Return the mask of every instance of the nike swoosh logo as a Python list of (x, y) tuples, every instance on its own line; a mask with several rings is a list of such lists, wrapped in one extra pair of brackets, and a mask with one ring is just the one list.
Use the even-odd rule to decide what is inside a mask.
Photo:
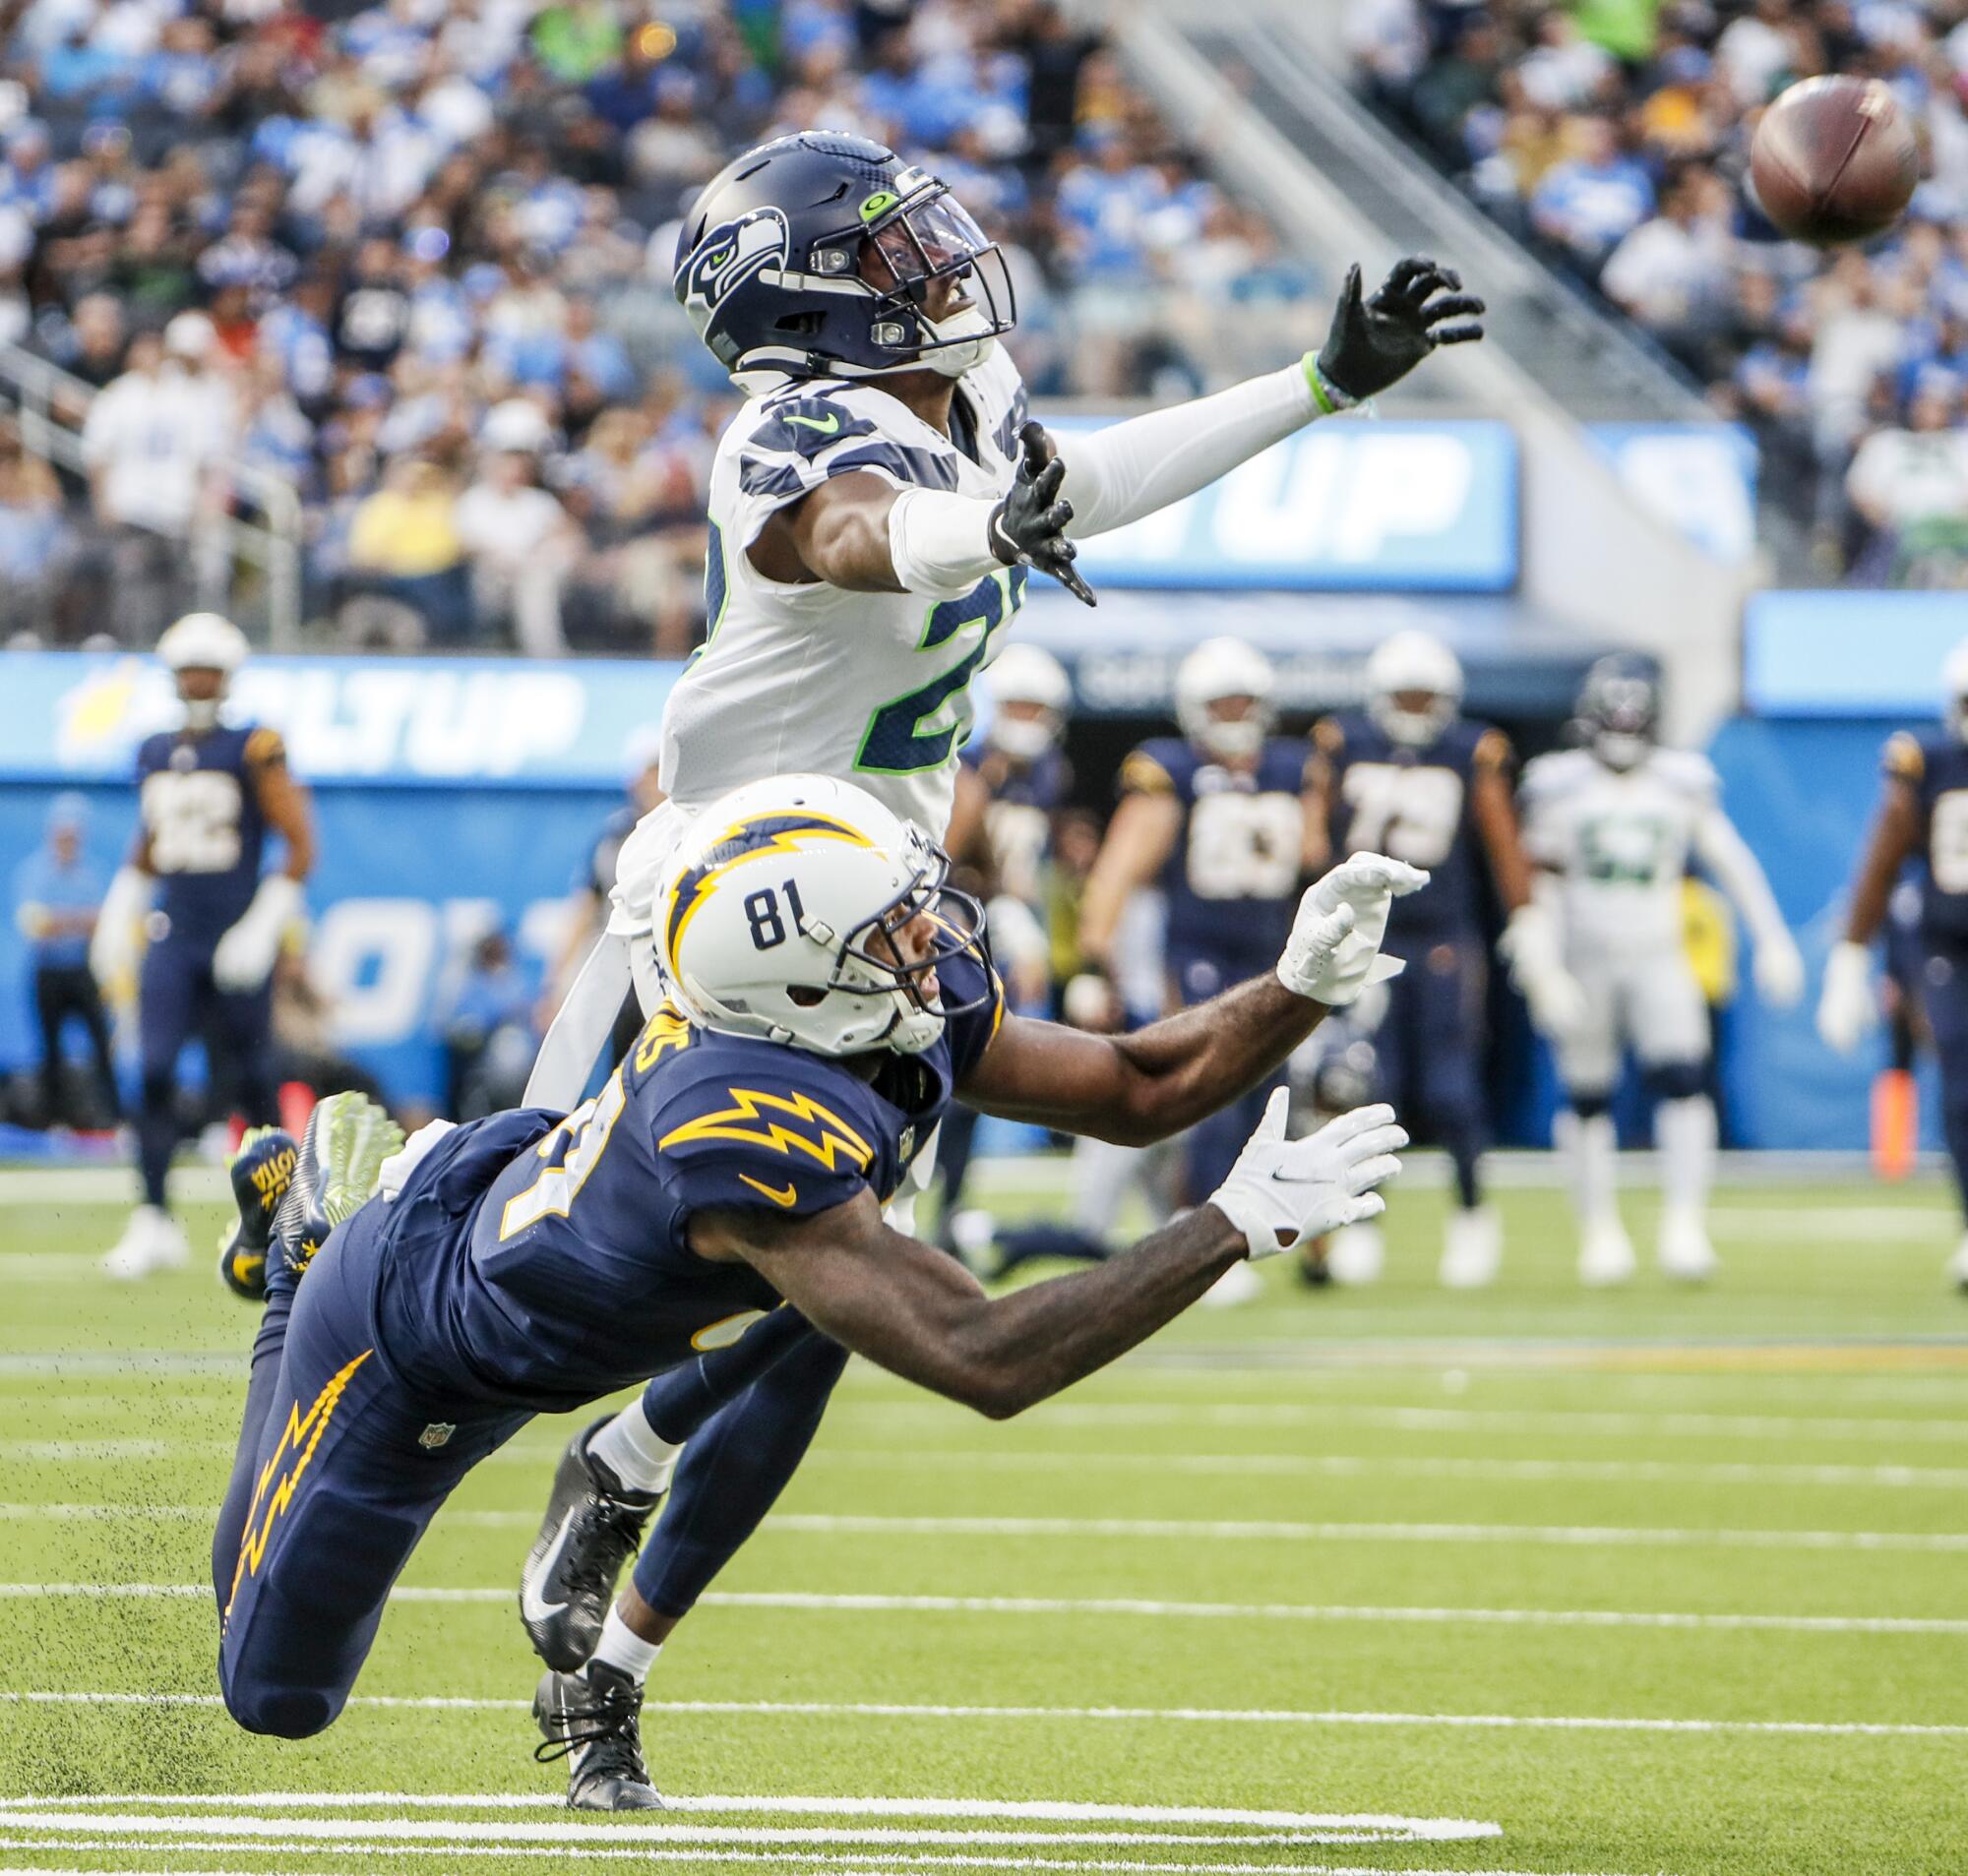
[(836, 414), (830, 414), (825, 422), (816, 418), (788, 415), (785, 420), (789, 424), (795, 424), (810, 428), (824, 435), (833, 435), (840, 430), (840, 417)]
[(741, 1180), (770, 1199), (777, 1205), (788, 1208), (797, 1202), (797, 1192), (794, 1184), (790, 1181), (781, 1189), (774, 1188), (747, 1175), (739, 1174)]
[(566, 1513), (552, 1543), (542, 1557), (536, 1569), (527, 1572), (523, 1582), (522, 1614), (527, 1622), (536, 1624), (545, 1622), (569, 1606), (566, 1603), (548, 1603), (536, 1591), (535, 1584), (543, 1580), (551, 1573), (567, 1541), (572, 1524), (580, 1509), (578, 1503)]

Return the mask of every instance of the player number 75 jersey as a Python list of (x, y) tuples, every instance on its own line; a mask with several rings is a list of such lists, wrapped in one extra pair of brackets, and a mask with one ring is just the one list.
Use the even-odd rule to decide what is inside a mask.
[(873, 382), (823, 381), (793, 384), (748, 400), (720, 440), (710, 480), (707, 590), (709, 636), (672, 692), (662, 726), (661, 781), (671, 798), (692, 809), (766, 774), (808, 771), (853, 780), (896, 813), (941, 837), (953, 809), (956, 756), (974, 719), (970, 683), (996, 655), (1026, 591), (1022, 566), (989, 573), (964, 593), (930, 595), (849, 591), (820, 582), (784, 583), (762, 575), (747, 553), (771, 515), (837, 474), (869, 472), (900, 489), (922, 487), (996, 500), (1016, 473), (1016, 433), (1026, 414), (1025, 393), (1015, 368), (1001, 351), (964, 378), (954, 393), (972, 422), (976, 459)]

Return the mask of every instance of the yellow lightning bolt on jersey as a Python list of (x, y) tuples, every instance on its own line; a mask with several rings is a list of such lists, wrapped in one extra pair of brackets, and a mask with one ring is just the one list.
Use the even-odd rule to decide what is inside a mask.
[[(707, 1114), (681, 1125), (659, 1139), (659, 1150), (698, 1140), (723, 1139), (756, 1144), (783, 1154), (804, 1153), (832, 1173), (843, 1159), (858, 1172), (867, 1173), (876, 1155), (866, 1139), (830, 1109), (799, 1090), (785, 1096), (734, 1087), (729, 1090), (734, 1107)], [(773, 1118), (785, 1115), (792, 1125)]]

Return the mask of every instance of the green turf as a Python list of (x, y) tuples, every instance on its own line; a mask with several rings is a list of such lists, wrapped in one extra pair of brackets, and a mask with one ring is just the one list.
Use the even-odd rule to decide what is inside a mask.
[[(1736, 1873), (1957, 1872), (1968, 1866), (1968, 1307), (1939, 1283), (1955, 1220), (1938, 1188), (1801, 1185), (1725, 1191), (1716, 1208), (1722, 1277), (1699, 1294), (1645, 1277), (1620, 1296), (1577, 1291), (1562, 1206), (1547, 1192), (1506, 1192), (1507, 1275), (1490, 1294), (1448, 1297), (1432, 1284), (1442, 1199), (1409, 1192), (1392, 1214), (1388, 1280), (1370, 1293), (1306, 1293), (1276, 1264), (1260, 1304), (1193, 1313), (1125, 1364), (1014, 1422), (993, 1426), (857, 1365), (783, 1505), (657, 1664), (646, 1735), (660, 1782), (674, 1795), (814, 1799), (812, 1811), (691, 1806), (638, 1826), (567, 1816), (523, 1709), (535, 1675), (510, 1598), (564, 1422), (542, 1422), (469, 1480), (417, 1554), (348, 1714), (316, 1741), (252, 1740), (210, 1704), (13, 1703), (0, 1743), (0, 1791), (93, 1821), (72, 1832), (0, 1799), (0, 1870), (509, 1872), (649, 1861), (671, 1870), (1314, 1869)], [(0, 1685), (10, 1692), (212, 1695), (215, 1619), (201, 1583), (254, 1322), (206, 1271), (114, 1289), (92, 1266), (120, 1222), (115, 1202), (34, 1203), (13, 1185), (0, 1211)], [(1477, 1820), (1501, 1836), (1399, 1842), (1362, 1826), (950, 1814), (928, 1799)], [(240, 1803), (253, 1792), (533, 1795), (525, 1806)], [(1056, 1168), (1008, 1175), (1008, 1212), (1047, 1201)], [(1661, 1728), (1476, 1724), (1530, 1720), (1716, 1723)], [(437, 1711), (362, 1703), (436, 1695), (491, 1703)], [(850, 1797), (924, 1803), (892, 1816), (843, 1813)], [(137, 1598), (73, 1593), (122, 1583), (186, 1590)], [(1755, 1730), (1758, 1724), (1954, 1730)], [(1628, 1213), (1644, 1249), (1651, 1206), (1634, 1196)]]

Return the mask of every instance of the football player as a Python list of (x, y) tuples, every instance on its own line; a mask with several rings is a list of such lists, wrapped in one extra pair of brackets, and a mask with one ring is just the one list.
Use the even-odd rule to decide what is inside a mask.
[(1442, 345), (1480, 338), (1482, 306), (1446, 268), (1403, 259), (1370, 298), (1353, 269), (1318, 356), (1191, 402), (1057, 441), (1028, 420), (1025, 388), (999, 341), (1016, 323), (1006, 260), (940, 180), (882, 147), (847, 133), (811, 131), (779, 137), (741, 155), (704, 189), (681, 225), (673, 289), (703, 340), (748, 397), (717, 445), (708, 493), (707, 639), (669, 696), (662, 725), (661, 785), (669, 798), (623, 847), (610, 937), (589, 958), (544, 1044), (527, 1099), (571, 1103), (584, 1089), (633, 967), (646, 1010), (660, 999), (648, 944), (652, 883), (687, 818), (732, 786), (790, 769), (848, 777), (941, 841), (951, 822), (957, 756), (974, 715), (968, 687), (1001, 648), (1034, 567), (1093, 602), (1074, 567), (1075, 541), (1125, 525), (1186, 497), (1313, 420), (1374, 397)]
[[(175, 1066), (185, 1044), (195, 1033), (217, 1045), (248, 1121), (271, 1123), (278, 1119), (271, 1068), (271, 978), (282, 937), (299, 913), (315, 846), (310, 805), (287, 767), (281, 737), (270, 727), (221, 721), (228, 685), (248, 654), (239, 628), (212, 612), (178, 619), (159, 639), (156, 653), (173, 675), (183, 709), (183, 727), (147, 737), (137, 755), (140, 823), (130, 859), (110, 883), (92, 946), (91, 969), (112, 996), (135, 978), (141, 1049), (141, 1092), (136, 1127), (143, 1197), (103, 1268), (128, 1280), (186, 1262), (188, 1241), (167, 1208), (166, 1176), (180, 1136)], [(279, 835), (285, 849), (278, 869), (262, 871), (268, 832)]]
[[(232, 1717), (255, 1732), (306, 1737), (337, 1718), (373, 1641), (393, 1582), (450, 1490), (537, 1413), (570, 1410), (646, 1374), (673, 1371), (706, 1393), (735, 1362), (762, 1387), (787, 1367), (836, 1377), (849, 1350), (992, 1418), (1009, 1417), (1106, 1364), (1179, 1312), (1237, 1260), (1273, 1254), (1309, 1232), (1373, 1215), (1405, 1138), (1385, 1107), (1360, 1109), (1308, 1137), (1286, 1140), (1280, 1094), (1207, 1203), (1102, 1266), (991, 1301), (953, 1260), (887, 1227), (881, 1214), (955, 1090), (983, 1110), (1136, 1141), (1176, 1131), (1267, 1075), (1320, 1019), (1391, 966), (1378, 954), (1387, 904), (1422, 876), (1380, 856), (1350, 860), (1306, 894), (1278, 961), (1260, 978), (1128, 1039), (1097, 1038), (1006, 1012), (974, 901), (947, 888), (945, 855), (865, 792), (829, 778), (789, 777), (742, 789), (707, 812), (675, 851), (654, 895), (664, 979), (674, 992), (597, 1096), (566, 1116), (524, 1108), (418, 1138), (402, 1154), (383, 1118), (351, 1096), (334, 1096), (312, 1120), (280, 1221), (234, 1470), (214, 1539), (221, 1692)], [(569, 1756), (572, 1803), (613, 1810), (657, 1805), (639, 1740), (644, 1678), (676, 1618), (677, 1572), (704, 1567), (674, 1546), (645, 1552), (618, 1607), (606, 1609), (606, 1585), (554, 1576), (568, 1601), (538, 1614), (555, 1653), (533, 1701), (546, 1754)], [(734, 1440), (708, 1446), (663, 1521), (686, 1531), (685, 1549), (727, 1555), (771, 1502), (750, 1455)], [(550, 1543), (564, 1552), (584, 1505), (577, 1500)]]
[[(1895, 733), (1885, 745), (1883, 797), (1854, 881), (1844, 936), (1828, 956), (1816, 1020), (1821, 1039), (1839, 1053), (1851, 1054), (1878, 1014), (1871, 978), (1870, 947), (1885, 920), (1895, 881), (1910, 859), (1922, 867), (1917, 938), (1924, 955), (1920, 1000), (1939, 1065), (1944, 1138), (1964, 1204), (1968, 1206), (1968, 640), (1953, 649), (1942, 670), (1946, 717), (1940, 727)], [(1945, 1268), (1950, 1282), (1968, 1291), (1968, 1236), (1964, 1236)]]
[[(1217, 636), (1187, 654), (1174, 682), (1180, 737), (1151, 739), (1129, 756), (1121, 770), (1122, 798), (1086, 886), (1080, 914), (1080, 947), (1087, 959), (1113, 975), (1115, 944), (1124, 910), (1138, 891), (1158, 884), (1165, 907), (1164, 964), (1171, 1009), (1199, 1005), (1251, 975), (1276, 948), (1293, 918), (1308, 858), (1309, 827), (1303, 800), (1310, 750), (1303, 741), (1275, 736), (1274, 673), (1267, 658), (1239, 639)], [(1191, 1202), (1216, 1185), (1283, 1073), (1198, 1124), (1186, 1144), (1185, 1191)]]
[[(985, 900), (995, 961), (1008, 978), (1014, 1007), (1027, 1014), (1044, 1003), (1051, 989), (1051, 948), (1046, 922), (1046, 881), (1056, 814), (1066, 805), (1073, 773), (1059, 747), (1072, 695), (1070, 680), (1056, 658), (1037, 646), (1017, 642), (1007, 647), (986, 677), (994, 710), (981, 745), (962, 752), (947, 844), (960, 884), (974, 885)], [(939, 1137), (937, 1163), (942, 1181), (939, 1240), (948, 1246), (967, 1172), (977, 1116), (960, 1104), (952, 1109)]]
[(1525, 846), (1549, 886), (1568, 967), (1583, 996), (1575, 1020), (1552, 1036), (1572, 1120), (1563, 1129), (1580, 1229), (1578, 1275), (1588, 1285), (1615, 1285), (1631, 1277), (1635, 1256), (1616, 1204), (1612, 1099), (1624, 1050), (1632, 1048), (1654, 1108), (1663, 1198), (1656, 1248), (1660, 1267), (1670, 1277), (1698, 1282), (1715, 1267), (1704, 1215), (1716, 1145), (1716, 1111), (1707, 1089), (1710, 1031), (1706, 1003), (1684, 943), (1683, 881), (1696, 863), (1739, 909), (1753, 938), (1753, 981), (1764, 1001), (1785, 1008), (1803, 996), (1805, 969), (1760, 867), (1720, 806), (1718, 779), (1705, 756), (1658, 747), (1659, 692), (1651, 669), (1640, 659), (1618, 654), (1595, 663), (1581, 688), (1574, 720), (1585, 746), (1539, 756), (1525, 768), (1521, 791)]
[[(1520, 843), (1509, 781), (1510, 748), (1503, 732), (1460, 715), (1464, 674), (1449, 647), (1424, 632), (1403, 630), (1378, 645), (1367, 663), (1365, 711), (1333, 716), (1315, 725), (1312, 786), (1315, 819), (1336, 855), (1383, 848), (1431, 872), (1430, 886), (1402, 901), (1395, 915), (1411, 969), (1389, 989), (1373, 1040), (1384, 1094), (1416, 1117), (1453, 1161), (1457, 1202), (1448, 1215), (1439, 1275), (1448, 1288), (1478, 1288), (1494, 1280), (1502, 1255), (1501, 1219), (1481, 1201), (1480, 1161), (1486, 1130), (1481, 1074), (1488, 949), (1483, 936), (1480, 872), (1486, 866), (1507, 919), (1499, 948), (1543, 1026), (1562, 1029), (1576, 1011), (1579, 992), (1563, 965), (1550, 916), (1531, 900), (1531, 872)], [(1334, 1239), (1327, 1263), (1335, 1282), (1362, 1283), (1378, 1277), (1384, 1249), (1378, 1228)]]

